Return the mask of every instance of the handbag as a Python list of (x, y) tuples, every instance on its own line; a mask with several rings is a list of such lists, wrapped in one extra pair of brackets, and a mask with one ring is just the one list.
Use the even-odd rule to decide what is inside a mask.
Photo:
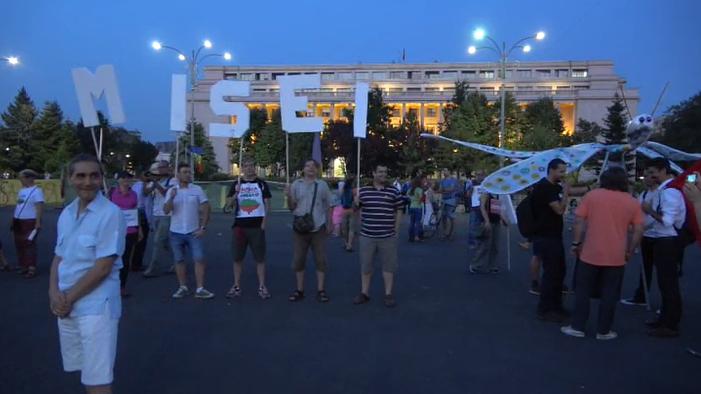
[(293, 227), (294, 231), (298, 233), (303, 234), (311, 233), (315, 228), (314, 220), (312, 214), (314, 207), (317, 194), (318, 184), (315, 180), (314, 188), (313, 197), (309, 212), (301, 216), (295, 215), (293, 219)]

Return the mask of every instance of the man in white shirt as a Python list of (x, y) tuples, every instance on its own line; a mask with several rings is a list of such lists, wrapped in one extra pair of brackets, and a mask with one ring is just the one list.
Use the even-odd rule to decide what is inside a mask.
[(678, 280), (679, 254), (678, 229), (682, 228), (686, 215), (686, 208), (682, 193), (678, 190), (666, 187), (673, 179), (669, 161), (663, 158), (650, 159), (646, 164), (646, 171), (650, 171), (650, 175), (659, 185), (657, 192), (656, 201), (643, 203), (642, 208), (645, 213), (654, 219), (654, 223), (646, 233), (652, 242), (652, 253), (653, 263), (657, 273), (657, 280), (662, 298), (662, 308), (658, 320), (645, 322), (651, 329), (647, 332), (651, 336), (665, 338), (678, 336), (682, 309), (682, 303)]
[(156, 178), (144, 186), (144, 193), (153, 196), (153, 249), (150, 262), (143, 275), (144, 277), (149, 278), (156, 277), (166, 271), (169, 272), (172, 270), (171, 263), (171, 252), (169, 232), (171, 219), (170, 214), (164, 212), (165, 197), (168, 190), (176, 183), (171, 175), (171, 171), (169, 163), (163, 160), (158, 162), (153, 165), (150, 171)]
[(17, 252), (20, 273), (26, 278), (32, 278), (36, 276), (37, 254), (36, 238), (41, 227), (44, 199), (43, 191), (39, 186), (35, 185), (35, 181), (40, 175), (33, 170), (25, 169), (19, 173), (19, 177), (22, 187), (18, 193), (17, 203), (13, 216), (12, 227), (15, 245)]
[(196, 289), (195, 298), (206, 299), (212, 299), (215, 295), (204, 288), (204, 279), (206, 266), (202, 241), (210, 215), (210, 207), (206, 195), (199, 186), (192, 184), (192, 174), (188, 164), (179, 164), (177, 171), (178, 184), (168, 190), (164, 207), (164, 213), (171, 214), (170, 229), (170, 240), (175, 262), (175, 269), (180, 288), (171, 296), (175, 298), (182, 298), (190, 294), (187, 284), (187, 271), (185, 263), (185, 248), (189, 249), (195, 264)]
[(59, 339), (65, 372), (81, 371), (81, 380), (88, 393), (111, 394), (121, 306), (119, 276), (125, 244), (126, 224), (120, 209), (101, 194), (102, 176), (100, 164), (94, 156), (79, 155), (69, 163), (69, 181), (79, 196), (63, 210), (57, 223), (57, 241), (50, 274), (49, 293), (51, 311), (58, 319)]
[[(632, 298), (621, 300), (621, 303), (627, 305), (647, 305), (653, 270), (653, 246), (654, 242), (652, 230), (656, 220), (649, 215), (645, 213), (643, 237), (640, 246), (642, 261), (641, 275), (638, 286)], [(645, 169), (643, 182), (646, 188), (640, 195), (638, 199), (641, 205), (646, 204), (652, 204), (658, 202), (657, 191), (659, 184), (656, 179), (652, 177), (651, 171)]]

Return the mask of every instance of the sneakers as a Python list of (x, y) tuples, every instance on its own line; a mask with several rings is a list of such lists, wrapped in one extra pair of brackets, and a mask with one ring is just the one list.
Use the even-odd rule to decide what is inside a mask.
[(645, 306), (646, 304), (644, 300), (639, 300), (634, 298), (630, 298), (628, 299), (624, 299), (620, 300), (620, 303), (625, 305), (636, 306)]
[(371, 300), (370, 299), (366, 294), (362, 293), (361, 293), (353, 299), (353, 304), (358, 305), (367, 303)]
[(266, 300), (271, 298), (271, 296), (268, 290), (265, 286), (261, 286), (260, 288), (259, 286), (258, 293), (259, 297), (263, 300)]
[(194, 297), (200, 299), (211, 299), (215, 297), (214, 293), (211, 292), (203, 288), (199, 288), (195, 293)]
[(539, 296), (540, 294), (538, 281), (532, 281), (529, 291), (528, 291), (530, 294)]
[(609, 332), (605, 334), (601, 334), (597, 333), (596, 338), (598, 340), (604, 340), (602, 341), (609, 340), (617, 339), (618, 335), (617, 333), (613, 331), (609, 331)]
[(182, 298), (191, 294), (191, 293), (187, 287), (185, 286), (180, 286), (176, 292), (172, 294), (172, 298), (177, 299), (178, 299)]
[[(585, 337), (585, 332), (574, 329), (572, 326), (563, 326), (560, 331), (564, 334), (569, 336), (576, 337), (580, 338)], [(597, 335), (597, 340), (599, 336), (600, 335)]]
[(235, 285), (230, 288), (230, 290), (226, 293), (225, 297), (228, 299), (237, 298), (241, 296), (242, 292), (241, 293), (241, 288), (238, 286)]

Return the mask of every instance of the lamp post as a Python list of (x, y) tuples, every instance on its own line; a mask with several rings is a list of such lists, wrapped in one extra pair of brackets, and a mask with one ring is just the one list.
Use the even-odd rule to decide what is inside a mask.
[[(500, 64), (499, 78), (501, 82), (500, 89), (500, 125), (498, 143), (499, 148), (503, 148), (505, 136), (505, 91), (506, 69), (508, 58), (515, 49), (520, 49), (525, 53), (529, 53), (532, 49), (531, 45), (525, 43), (529, 40), (536, 40), (540, 41), (545, 38), (545, 34), (542, 30), (535, 34), (524, 37), (517, 41), (507, 49), (507, 45), (504, 41), (500, 46), (493, 38), (486, 34), (485, 30), (478, 28), (473, 33), (473, 38), (477, 41), (481, 41), (486, 38), (489, 41), (490, 45), (478, 47), (474, 46), (468, 47), (468, 54), (472, 55), (476, 54), (478, 50), (486, 49), (494, 51), (498, 55)], [(500, 166), (503, 166), (503, 158), (500, 158)]]
[[(202, 56), (202, 50), (206, 49), (210, 49), (214, 46), (210, 40), (205, 39), (200, 47), (191, 51), (189, 56), (179, 49), (171, 46), (165, 45), (158, 41), (152, 41), (151, 46), (154, 50), (159, 51), (162, 49), (167, 49), (176, 52), (179, 61), (186, 62), (188, 70), (190, 93), (189, 101), (191, 114), (190, 119), (190, 150), (195, 145), (194, 134), (195, 123), (194, 108), (194, 99), (193, 97), (197, 82), (198, 71), (202, 61), (211, 57), (220, 57), (227, 61), (232, 60), (232, 55), (228, 52), (207, 54)], [(179, 136), (176, 131), (176, 168), (179, 162)], [(190, 166), (194, 179), (194, 163), (192, 151), (190, 152), (189, 159)]]

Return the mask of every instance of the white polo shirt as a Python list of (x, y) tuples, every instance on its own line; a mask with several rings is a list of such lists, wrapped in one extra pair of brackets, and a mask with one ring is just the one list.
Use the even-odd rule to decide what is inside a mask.
[(35, 205), (44, 202), (44, 197), (42, 189), (38, 186), (36, 186), (22, 188), (18, 192), (17, 204), (14, 213), (14, 218), (23, 220), (32, 219), (36, 219), (36, 212)]
[[(199, 220), (199, 213), (200, 205), (208, 202), (207, 196), (199, 185), (190, 184), (186, 187), (182, 187), (178, 184), (167, 191), (166, 202), (173, 200), (173, 208), (171, 215), (170, 231), (179, 234), (189, 234), (195, 231), (200, 227)], [(177, 190), (177, 193), (173, 199), (174, 190)]]
[[(153, 195), (153, 216), (171, 216), (164, 213), (163, 209), (166, 197), (158, 189), (154, 189), (152, 193)], [(165, 179), (158, 182), (164, 189), (168, 190), (172, 187), (178, 182), (174, 178), (170, 177)]]
[(666, 187), (673, 179), (669, 179), (661, 184), (658, 188), (651, 208), (662, 215), (662, 222), (655, 221), (649, 230), (645, 235), (653, 238), (674, 237), (678, 235), (678, 230), (683, 226), (686, 216), (686, 207), (682, 193), (678, 190), (673, 188)]
[(74, 303), (70, 317), (103, 314), (106, 303), (110, 308), (110, 313), (113, 318), (118, 318), (121, 314), (121, 305), (119, 271), (123, 266), (121, 257), (124, 252), (126, 233), (126, 224), (120, 209), (99, 193), (78, 218), (79, 201), (78, 197), (61, 212), (57, 226), (57, 242), (54, 253), (62, 259), (58, 266), (58, 283), (60, 291), (66, 291), (73, 287), (87, 272), (95, 266), (96, 260), (114, 255), (118, 256), (113, 265), (110, 273), (95, 289)]

